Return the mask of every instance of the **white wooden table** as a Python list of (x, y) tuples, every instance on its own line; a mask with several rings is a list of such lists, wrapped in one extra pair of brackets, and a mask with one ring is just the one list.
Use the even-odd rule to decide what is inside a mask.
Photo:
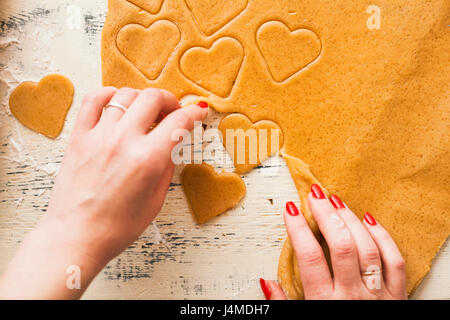
[[(0, 7), (0, 140), (0, 273), (4, 270), (26, 234), (33, 229), (46, 210), (56, 172), (58, 168), (83, 95), (91, 89), (101, 85), (100, 42), (102, 26), (106, 15), (107, 0), (1, 0)], [(248, 191), (246, 199), (235, 209), (203, 226), (196, 225), (189, 212), (179, 181), (179, 167), (174, 179), (162, 212), (140, 239), (107, 266), (94, 282), (85, 295), (87, 299), (215, 299), (262, 298), (258, 278), (275, 279), (279, 254), (285, 235), (281, 214), (286, 201), (299, 199), (286, 167), (283, 163), (276, 173), (270, 171), (274, 169), (269, 163), (244, 176)], [(10, 115), (6, 104), (9, 92), (19, 81), (30, 80), (36, 81), (46, 74), (55, 72), (65, 75), (73, 81), (76, 89), (76, 96), (62, 135), (54, 141), (32, 132), (22, 126)], [(414, 296), (419, 299), (427, 298), (450, 299), (450, 249), (447, 242), (436, 259), (432, 270)]]

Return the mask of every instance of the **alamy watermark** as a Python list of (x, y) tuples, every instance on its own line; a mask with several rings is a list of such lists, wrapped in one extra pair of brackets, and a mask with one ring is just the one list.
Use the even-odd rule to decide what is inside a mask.
[[(240, 165), (257, 165), (262, 160), (269, 158), (274, 151), (280, 149), (280, 135), (281, 133), (279, 129), (260, 129), (250, 128), (246, 130), (240, 129), (225, 129), (226, 144), (224, 149), (222, 142), (224, 138), (220, 130), (213, 128), (204, 130), (202, 126), (202, 122), (196, 121), (192, 133), (189, 130), (181, 129), (174, 131), (171, 137), (172, 141), (178, 141), (178, 143), (172, 152), (172, 160), (175, 165), (194, 163), (199, 164), (206, 161), (214, 163), (218, 165), (230, 165), (231, 158), (235, 160), (234, 163)], [(271, 168), (278, 168), (277, 163), (278, 156), (271, 163)]]
[(381, 10), (379, 6), (375, 5), (371, 4), (373, 5), (369, 5), (365, 13), (370, 14), (370, 15), (366, 22), (367, 28), (370, 30), (379, 30), (381, 27)]
[(66, 288), (70, 290), (80, 290), (81, 288), (81, 270), (79, 266), (77, 265), (71, 265), (67, 267), (66, 272), (69, 276), (66, 280)]

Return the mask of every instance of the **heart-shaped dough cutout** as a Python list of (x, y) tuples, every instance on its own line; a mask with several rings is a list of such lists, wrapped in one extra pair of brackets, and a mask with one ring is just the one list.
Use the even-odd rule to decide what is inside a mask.
[(249, 1), (245, 0), (201, 0), (203, 1), (195, 0), (185, 0), (185, 1), (193, 16), (201, 32), (208, 36), (216, 32), (230, 22), (242, 12), (246, 7)]
[(148, 12), (152, 14), (156, 14), (160, 11), (162, 6), (163, 0), (126, 0), (129, 2)]
[(269, 70), (274, 80), (278, 82), (284, 81), (300, 71), (312, 63), (320, 56), (321, 48), (321, 42), (318, 36), (312, 31), (308, 29), (298, 29), (291, 32), (289, 28), (283, 23), (276, 21), (271, 21), (262, 25), (257, 32), (257, 42), (260, 50), (265, 60)]
[(127, 25), (120, 30), (116, 40), (118, 49), (124, 56), (150, 80), (154, 80), (158, 78), (180, 40), (181, 36), (179, 29), (175, 24), (167, 20), (160, 20), (155, 22), (147, 28), (138, 24), (133, 24)]
[(225, 37), (219, 39), (208, 49), (201, 47), (195, 47), (186, 51), (182, 57), (180, 63), (181, 70), (185, 76), (200, 86), (213, 93), (221, 97), (226, 97), (230, 94), (242, 64), (244, 57), (244, 50), (241, 44), (234, 38)]
[(254, 123), (252, 123), (249, 118), (241, 114), (233, 114), (223, 118), (218, 127), (222, 135), (222, 140), (225, 147), (233, 160), (235, 167), (235, 172), (241, 174), (245, 173), (256, 167), (265, 160), (279, 151), (284, 141), (282, 130), (274, 121), (264, 120)]
[(67, 113), (72, 104), (74, 92), (74, 88), (72, 83), (68, 78), (54, 73), (43, 78), (39, 83), (31, 82), (22, 82), (12, 93), (9, 100), (10, 109), (13, 115), (25, 126), (32, 130), (42, 134), (50, 138), (54, 138), (58, 137), (62, 130)]
[(232, 208), (242, 200), (246, 193), (246, 189), (245, 184), (239, 175), (232, 173), (216, 173), (213, 167), (205, 163), (200, 164), (192, 164), (186, 165), (181, 174), (181, 179), (184, 192), (186, 196), (195, 220), (201, 225)]

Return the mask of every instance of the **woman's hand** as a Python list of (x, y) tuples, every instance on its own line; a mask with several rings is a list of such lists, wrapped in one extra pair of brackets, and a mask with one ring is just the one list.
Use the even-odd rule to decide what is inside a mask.
[[(405, 262), (390, 234), (367, 212), (363, 224), (355, 215), (337, 196), (333, 195), (328, 199), (318, 185), (313, 185), (308, 198), (309, 207), (329, 247), (333, 274), (331, 274), (321, 247), (309, 227), (307, 222), (293, 202), (287, 202), (284, 217), (287, 231), (296, 255), (306, 300), (307, 299), (406, 299)], [(262, 280), (261, 284), (266, 298), (274, 300), (286, 298), (282, 290), (276, 282)]]
[[(56, 180), (45, 223), (60, 225), (66, 234), (68, 227), (75, 232), (63, 236), (100, 259), (108, 261), (128, 247), (148, 226), (159, 212), (163, 204), (174, 170), (174, 165), (171, 160), (172, 149), (180, 141), (172, 139), (172, 133), (180, 129), (192, 130), (195, 121), (202, 121), (207, 115), (207, 109), (194, 105), (182, 109), (174, 95), (164, 90), (148, 89), (141, 92), (128, 88), (117, 90), (113, 88), (104, 88), (99, 91), (89, 95), (84, 100), (76, 127), (69, 143), (61, 170)], [(103, 108), (110, 100), (127, 108), (127, 112), (114, 107), (109, 107), (102, 113)], [(161, 117), (161, 113), (168, 115), (157, 127), (149, 132), (151, 126)]]
[[(47, 214), (38, 227), (28, 238), (10, 266), (0, 286), (0, 296), (42, 298), (60, 298), (80, 296), (92, 279), (110, 260), (128, 247), (148, 226), (159, 212), (163, 204), (174, 170), (171, 158), (172, 149), (179, 141), (172, 138), (173, 133), (181, 129), (192, 130), (195, 121), (203, 121), (209, 112), (204, 103), (181, 108), (176, 98), (169, 92), (157, 89), (147, 89), (143, 91), (127, 88), (118, 89), (106, 87), (87, 95), (83, 101), (75, 128), (68, 145), (62, 166), (55, 183)], [(77, 293), (65, 291), (66, 269), (70, 264), (80, 266), (83, 288)], [(12, 283), (24, 274), (33, 283), (38, 276), (45, 284), (34, 283), (31, 288), (38, 287), (33, 294), (26, 290), (22, 292), (19, 290), (30, 287), (29, 283), (12, 288)], [(36, 260), (48, 262), (40, 266), (29, 257), (40, 253)], [(35, 263), (34, 268), (48, 269), (48, 275), (26, 266)], [(56, 277), (60, 282), (51, 289), (49, 283)], [(151, 125), (162, 119), (157, 127), (150, 131)], [(112, 102), (120, 106), (103, 108)], [(121, 105), (128, 110), (121, 110)]]

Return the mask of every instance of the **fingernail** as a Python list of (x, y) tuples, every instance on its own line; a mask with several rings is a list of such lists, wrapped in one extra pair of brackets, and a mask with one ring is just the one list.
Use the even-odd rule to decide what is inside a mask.
[(312, 184), (311, 187), (311, 191), (313, 195), (316, 199), (324, 199), (326, 198), (325, 195), (320, 187), (316, 184)]
[(198, 106), (202, 108), (207, 108), (209, 107), (208, 103), (204, 101), (201, 101), (197, 103)]
[(297, 216), (299, 215), (299, 211), (297, 207), (293, 202), (290, 201), (286, 203), (286, 209), (287, 213), (291, 216)]
[(331, 195), (330, 200), (335, 209), (344, 209), (345, 207), (345, 206), (339, 197), (335, 195)]
[(376, 226), (377, 224), (377, 223), (373, 216), (368, 212), (366, 212), (364, 218), (367, 223), (372, 226)]
[(270, 300), (271, 296), (271, 292), (269, 287), (266, 282), (263, 278), (260, 278), (260, 282), (261, 288), (263, 292), (266, 299), (266, 300)]

